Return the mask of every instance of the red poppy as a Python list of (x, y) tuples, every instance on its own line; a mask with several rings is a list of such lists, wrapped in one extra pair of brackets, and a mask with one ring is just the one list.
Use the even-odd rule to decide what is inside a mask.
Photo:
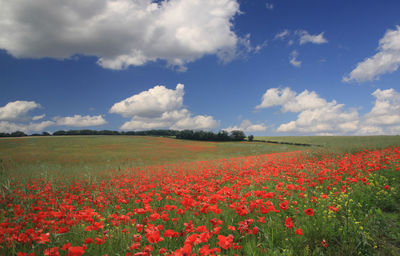
[(310, 208), (308, 208), (304, 211), (305, 213), (305, 214), (309, 216), (313, 216), (314, 214), (314, 210)]
[(303, 235), (302, 229), (296, 229), (295, 232), (297, 235)]
[(294, 224), (291, 217), (287, 217), (285, 220), (285, 226), (290, 229), (292, 229), (294, 226)]
[(80, 256), (84, 254), (84, 251), (85, 253), (84, 247), (78, 246), (74, 246), (76, 247), (69, 247), (68, 252), (68, 256)]
[(218, 240), (219, 240), (217, 244), (219, 244), (217, 245), (224, 249), (228, 249), (232, 247), (233, 237), (233, 235), (224, 236), (222, 235), (218, 235)]
[(91, 238), (86, 238), (84, 242), (86, 244), (90, 244), (94, 242), (95, 241)]

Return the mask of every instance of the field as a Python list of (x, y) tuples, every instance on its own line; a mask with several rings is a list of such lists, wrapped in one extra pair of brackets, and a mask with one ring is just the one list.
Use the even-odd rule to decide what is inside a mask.
[(326, 150), (333, 152), (356, 152), (365, 149), (371, 149), (384, 148), (384, 147), (400, 145), (400, 136), (288, 136), (282, 137), (276, 136), (274, 137), (256, 137), (257, 140), (265, 141), (269, 141), (289, 143), (293, 143), (308, 144), (315, 147), (320, 147)]
[(79, 136), (6, 139), (0, 140), (1, 177), (0, 212), (0, 255), (208, 255), (400, 255), (400, 137), (323, 137), (275, 137), (262, 139), (281, 142), (311, 144), (315, 146), (304, 146), (259, 142), (236, 142), (222, 143), (183, 141), (166, 138), (117, 136)]
[(35, 175), (44, 173), (48, 174), (55, 173), (63, 175), (67, 174), (78, 175), (89, 172), (107, 171), (113, 169), (119, 170), (139, 166), (207, 160), (264, 154), (300, 150), (304, 149), (303, 147), (288, 145), (266, 144), (267, 143), (227, 142), (222, 143), (178, 140), (160, 137), (133, 136), (61, 136), (59, 137), (36, 137), (8, 138), (0, 139), (0, 169), (7, 170), (6, 174), (20, 175)]

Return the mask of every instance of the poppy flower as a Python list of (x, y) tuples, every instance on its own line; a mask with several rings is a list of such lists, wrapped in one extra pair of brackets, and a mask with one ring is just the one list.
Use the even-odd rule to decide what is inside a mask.
[(303, 235), (303, 233), (302, 229), (296, 229), (295, 232), (297, 235)]
[(74, 246), (76, 247), (69, 247), (68, 252), (68, 256), (80, 256), (84, 254), (85, 252), (84, 247), (78, 246)]
[(313, 216), (314, 214), (314, 210), (310, 208), (308, 208), (304, 211), (305, 213), (305, 214), (309, 216)]

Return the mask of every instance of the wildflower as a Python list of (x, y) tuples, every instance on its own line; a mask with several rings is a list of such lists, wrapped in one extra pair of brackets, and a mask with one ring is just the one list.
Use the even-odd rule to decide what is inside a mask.
[(68, 252), (68, 256), (79, 256), (83, 255), (85, 251), (84, 248), (85, 247), (80, 246), (77, 246), (73, 247), (69, 247)]
[(260, 230), (256, 227), (253, 227), (252, 231), (255, 236), (259, 231)]
[(44, 255), (49, 256), (58, 256), (60, 255), (58, 249), (58, 247), (55, 247), (46, 249), (45, 248)]
[(224, 249), (228, 249), (232, 247), (233, 237), (233, 235), (224, 236), (222, 235), (218, 235), (218, 240), (219, 240), (217, 244), (219, 244), (217, 245)]
[(304, 211), (305, 213), (305, 214), (309, 216), (313, 216), (314, 214), (314, 210), (310, 208), (308, 208)]
[(302, 229), (296, 229), (295, 232), (297, 235), (303, 235), (303, 233)]
[(292, 229), (294, 226), (294, 224), (291, 217), (287, 217), (285, 221), (285, 226), (290, 229)]
[(90, 244), (94, 242), (95, 241), (91, 238), (86, 238), (84, 242), (86, 244)]

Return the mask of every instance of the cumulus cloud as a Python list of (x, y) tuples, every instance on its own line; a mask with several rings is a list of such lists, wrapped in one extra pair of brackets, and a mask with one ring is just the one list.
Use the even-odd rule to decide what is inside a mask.
[(118, 114), (127, 118), (131, 118), (131, 120), (126, 122), (121, 126), (121, 130), (140, 130), (165, 128), (181, 130), (185, 129), (204, 130), (208, 130), (213, 129), (219, 126), (219, 122), (215, 120), (212, 116), (206, 115), (194, 115), (187, 109), (183, 107), (184, 85), (182, 84), (177, 84), (175, 90), (169, 89), (162, 85), (158, 85), (148, 90), (132, 96), (120, 102), (114, 104), (108, 112)]
[(58, 125), (79, 127), (100, 125), (106, 123), (102, 116), (83, 116), (77, 115), (70, 117), (56, 117), (51, 120), (47, 120), (40, 122), (34, 122), (42, 119), (47, 115), (43, 114), (34, 116), (33, 117), (29, 115), (29, 112), (42, 106), (34, 101), (16, 101), (7, 103), (4, 107), (0, 107), (0, 132), (9, 133), (17, 131), (21, 131), (26, 133), (35, 132), (41, 131), (48, 127)]
[(238, 37), (233, 30), (233, 18), (240, 12), (237, 0), (167, 0), (155, 2), (151, 0), (90, 0), (80, 1), (76, 0), (66, 1), (41, 0), (29, 1), (18, 0), (12, 1), (0, 0), (0, 30), (2, 34), (0, 38), (0, 49), (4, 49), (10, 54), (18, 58), (39, 58), (48, 57), (60, 59), (69, 58), (76, 55), (97, 56), (99, 65), (105, 68), (114, 69), (123, 69), (131, 66), (140, 66), (152, 61), (165, 60), (169, 65), (184, 69), (186, 64), (209, 54), (216, 54), (221, 57), (224, 52), (234, 52), (238, 41)]
[(75, 115), (74, 116), (60, 117), (56, 117), (52, 119), (56, 122), (56, 125), (61, 126), (62, 126), (85, 127), (102, 125), (107, 123), (101, 115), (93, 116), (85, 115), (87, 116)]
[(277, 129), (278, 132), (285, 132), (308, 133), (317, 133), (328, 132), (342, 134), (352, 132), (357, 130), (359, 121), (358, 120), (358, 112), (355, 110), (347, 111), (343, 110), (344, 104), (338, 104), (335, 102), (331, 102), (326, 105), (320, 108), (316, 108), (308, 109), (301, 111), (298, 115), (297, 120), (284, 124), (280, 125)]
[(262, 97), (262, 101), (261, 104), (257, 105), (256, 109), (266, 108), (276, 106), (281, 106), (281, 112), (298, 112), (309, 109), (319, 108), (327, 105), (327, 101), (325, 99), (321, 98), (314, 92), (310, 92), (306, 90), (299, 94), (287, 87), (283, 89), (275, 88), (271, 88), (266, 91)]
[(329, 41), (325, 38), (324, 37), (324, 32), (321, 32), (321, 33), (317, 35), (313, 35), (309, 34), (309, 32), (305, 30), (299, 30), (295, 32), (297, 33), (295, 34), (299, 35), (299, 41), (300, 45), (302, 45), (307, 43), (320, 44), (326, 43)]
[(388, 30), (383, 37), (379, 40), (379, 44), (378, 51), (374, 56), (367, 58), (361, 62), (358, 63), (355, 69), (354, 68), (348, 76), (343, 77), (343, 81), (346, 82), (354, 81), (361, 82), (370, 81), (375, 79), (379, 79), (379, 76), (387, 73), (391, 73), (395, 71), (399, 68), (400, 64), (400, 26), (396, 26), (396, 30)]
[(182, 119), (178, 120), (175, 124), (171, 126), (171, 129), (183, 130), (183, 129), (204, 130), (208, 130), (216, 128), (219, 126), (219, 122), (217, 121), (211, 116), (202, 115), (192, 116), (189, 115)]
[(178, 84), (175, 90), (168, 89), (164, 86), (158, 85), (148, 90), (132, 96), (120, 102), (114, 104), (111, 108), (109, 112), (112, 113), (119, 114), (125, 117), (141, 116), (150, 117), (156, 117), (166, 112), (181, 108), (183, 103), (184, 89), (184, 84)]
[(18, 123), (6, 121), (0, 121), (0, 132), (7, 133), (11, 133), (17, 131), (21, 131), (25, 133), (36, 132), (41, 131), (50, 126), (54, 125), (54, 122), (50, 121), (43, 121), (39, 123), (35, 123), (31, 122), (26, 124), (27, 123)]
[(281, 107), (281, 112), (291, 112), (298, 113), (297, 119), (280, 125), (276, 131), (279, 132), (284, 132), (314, 134), (340, 134), (344, 135), (355, 134), (361, 135), (378, 134), (400, 134), (400, 94), (393, 89), (382, 90), (378, 89), (371, 94), (375, 99), (374, 105), (370, 111), (361, 117), (356, 109), (346, 109), (344, 104), (339, 104), (334, 100), (330, 102), (322, 98), (315, 91), (309, 92), (307, 89), (300, 93), (293, 91), (289, 88), (280, 89), (278, 88), (271, 88), (266, 91), (262, 98), (261, 104), (255, 107), (256, 109), (267, 108), (277, 106)]
[(374, 105), (370, 112), (369, 112), (363, 117), (362, 124), (362, 134), (400, 134), (400, 94), (393, 89), (382, 90), (378, 89), (372, 94), (375, 98)]
[(40, 104), (33, 101), (15, 101), (7, 103), (4, 107), (0, 107), (0, 132), (7, 133), (11, 133), (17, 131), (21, 131), (26, 133), (40, 131), (44, 129), (49, 126), (54, 125), (54, 122), (51, 121), (33, 122), (44, 118), (45, 114), (40, 115), (31, 117), (28, 113), (32, 111), (41, 107)]
[(234, 130), (241, 130), (245, 132), (257, 132), (266, 131), (267, 127), (263, 123), (255, 124), (251, 123), (251, 121), (247, 120), (243, 120), (240, 125), (241, 126), (231, 126), (224, 129), (223, 130), (230, 132)]
[(272, 3), (267, 2), (266, 4), (266, 8), (269, 10), (273, 10), (274, 8), (274, 4)]
[(7, 121), (18, 121), (30, 119), (27, 113), (41, 106), (37, 103), (33, 101), (13, 101), (15, 102), (11, 102), (7, 103), (4, 107), (0, 107), (0, 120)]
[(356, 110), (344, 111), (343, 108), (345, 106), (334, 101), (329, 102), (318, 96), (317, 92), (305, 90), (299, 94), (289, 88), (285, 88), (282, 90), (278, 88), (270, 88), (263, 95), (261, 104), (255, 107), (256, 109), (267, 108), (275, 106), (280, 106), (283, 113), (288, 112), (292, 112), (299, 113), (297, 119), (288, 123), (280, 125), (276, 131), (281, 132), (318, 133), (327, 132), (342, 132), (344, 133), (356, 130), (358, 126), (358, 113)]
[(296, 67), (301, 67), (302, 62), (298, 60), (297, 59), (298, 55), (299, 55), (297, 51), (295, 50), (293, 50), (290, 55), (290, 64)]

